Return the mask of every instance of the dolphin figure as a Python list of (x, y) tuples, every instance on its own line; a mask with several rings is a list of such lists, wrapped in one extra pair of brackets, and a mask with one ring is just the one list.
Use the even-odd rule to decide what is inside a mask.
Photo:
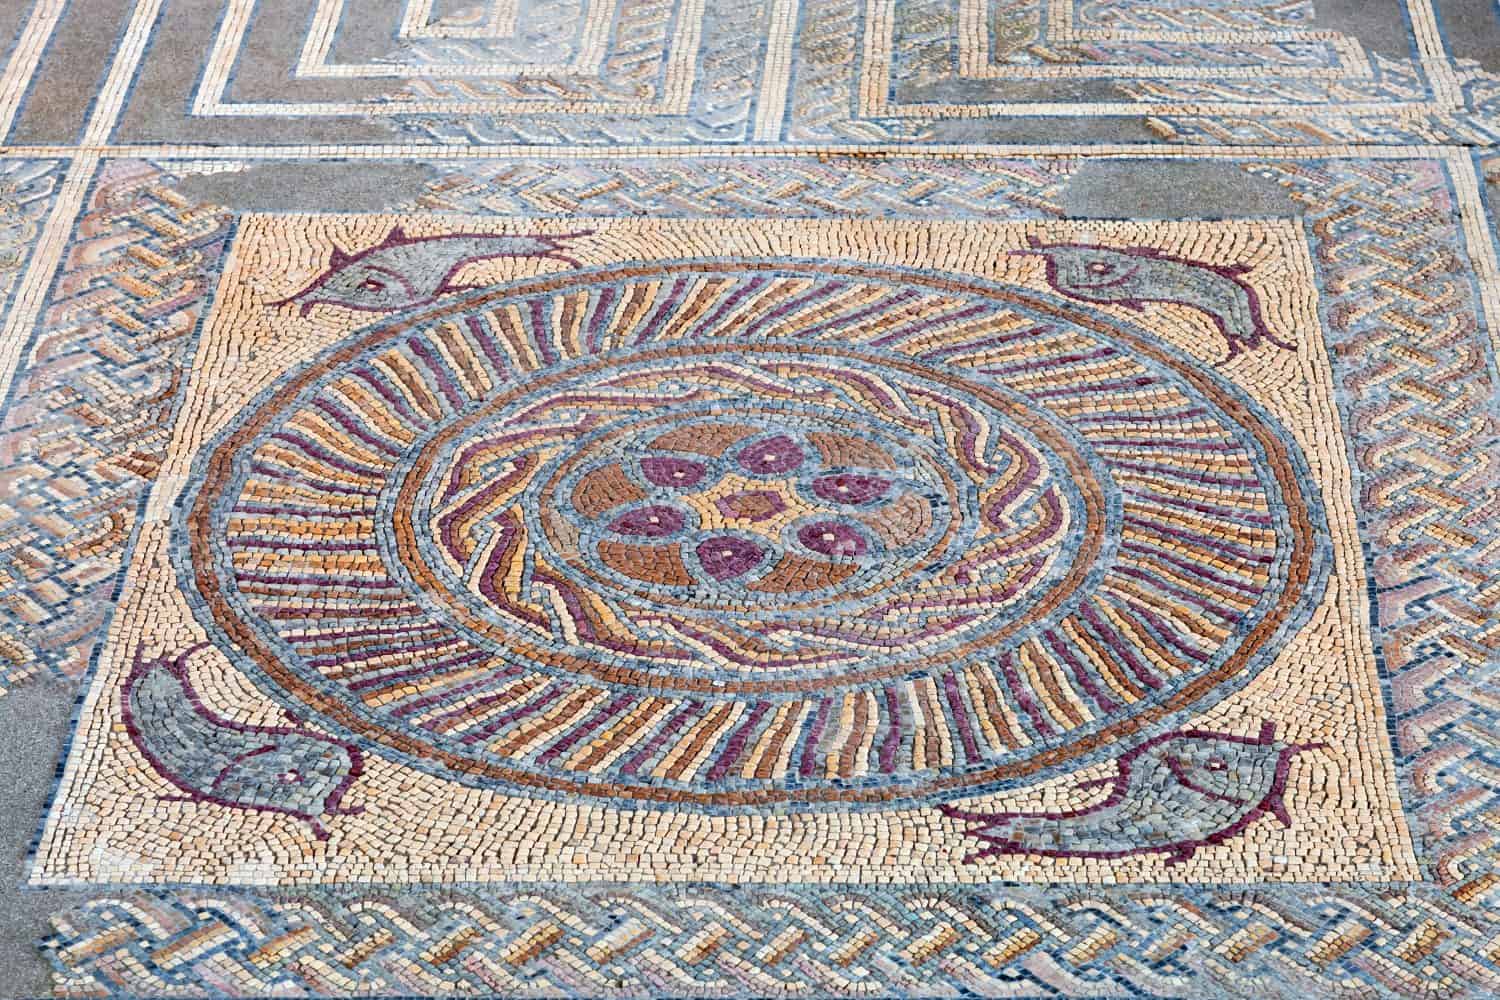
[(1112, 791), (1103, 801), (1085, 808), (1056, 812), (973, 812), (946, 805), (938, 807), (944, 815), (975, 824), (966, 833), (988, 844), (964, 861), (1005, 854), (1035, 854), (1059, 857), (1113, 858), (1150, 853), (1167, 853), (1171, 864), (1187, 861), (1197, 849), (1234, 837), (1266, 813), (1290, 826), (1283, 798), (1292, 757), (1302, 751), (1323, 748), (1325, 743), (1287, 744), (1274, 740), (1274, 723), (1265, 722), (1255, 738), (1200, 730), (1173, 731), (1153, 738), (1120, 757), (1116, 776), (1085, 783), (1080, 788), (1108, 785)]
[(422, 305), (457, 289), (452, 280), (464, 266), (477, 261), (501, 257), (545, 257), (578, 266), (578, 262), (564, 253), (567, 240), (591, 234), (587, 231), (554, 236), (538, 234), (520, 235), (476, 233), (461, 233), (412, 238), (398, 223), (380, 243), (351, 255), (335, 246), (327, 268), (297, 293), (270, 304), (275, 307), (296, 303), (300, 315), (306, 315), (315, 304), (326, 304), (364, 311), (392, 311)]
[(144, 660), (139, 651), (124, 686), (121, 715), (127, 732), (155, 770), (185, 793), (173, 799), (292, 815), (307, 822), (318, 840), (329, 838), (320, 817), (357, 813), (362, 809), (342, 807), (341, 799), (363, 772), (363, 755), (356, 746), (297, 726), (251, 726), (224, 719), (205, 706), (189, 680), (186, 664), (191, 656), (206, 644), (199, 644), (172, 660)]
[(1172, 256), (1150, 247), (1111, 248), (1086, 244), (1045, 244), (1030, 236), (1031, 250), (1010, 251), (1013, 256), (1042, 256), (1046, 263), (1046, 277), (1052, 288), (1067, 296), (1088, 301), (1120, 305), (1139, 311), (1147, 301), (1168, 302), (1191, 306), (1209, 315), (1228, 342), (1228, 358), (1268, 343), (1289, 351), (1296, 347), (1278, 338), (1266, 325), (1257, 293), (1241, 277), (1248, 269), (1240, 265), (1219, 266)]

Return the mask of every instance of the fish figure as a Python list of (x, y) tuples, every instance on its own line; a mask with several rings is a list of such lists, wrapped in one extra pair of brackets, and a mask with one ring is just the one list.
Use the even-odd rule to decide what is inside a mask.
[(341, 805), (343, 796), (363, 772), (363, 756), (356, 746), (295, 726), (251, 726), (224, 719), (205, 706), (189, 680), (186, 664), (202, 643), (172, 660), (143, 660), (139, 652), (124, 687), (122, 714), (126, 731), (154, 768), (186, 794), (169, 798), (180, 801), (207, 802), (226, 807), (282, 813), (307, 821), (318, 840), (329, 838), (320, 817), (361, 812)]
[(1119, 758), (1117, 775), (1085, 783), (1080, 788), (1111, 785), (1110, 793), (1102, 802), (1080, 809), (1056, 812), (976, 812), (940, 805), (944, 815), (975, 824), (965, 832), (988, 845), (965, 859), (966, 863), (1001, 854), (1033, 854), (1059, 857), (1112, 858), (1151, 853), (1168, 853), (1170, 865), (1188, 860), (1197, 849), (1233, 838), (1266, 813), (1290, 826), (1283, 798), (1292, 757), (1301, 752), (1325, 747), (1325, 743), (1287, 744), (1274, 740), (1274, 724), (1266, 722), (1254, 738), (1201, 730), (1173, 731), (1151, 739)]
[(587, 231), (554, 236), (538, 234), (524, 235), (463, 233), (411, 238), (399, 224), (379, 244), (350, 255), (336, 246), (326, 270), (295, 294), (270, 304), (275, 307), (296, 303), (300, 315), (306, 315), (315, 304), (326, 304), (364, 311), (391, 311), (421, 305), (458, 289), (452, 280), (464, 266), (478, 261), (504, 257), (544, 257), (579, 266), (577, 261), (563, 253), (567, 240), (591, 234)]
[(1296, 348), (1280, 339), (1266, 325), (1257, 293), (1241, 277), (1249, 269), (1241, 265), (1219, 266), (1172, 256), (1150, 247), (1110, 248), (1085, 244), (1045, 244), (1031, 236), (1031, 250), (1012, 251), (1011, 255), (1044, 257), (1048, 283), (1059, 292), (1075, 299), (1119, 305), (1140, 311), (1146, 302), (1167, 302), (1190, 306), (1210, 316), (1228, 342), (1228, 358), (1268, 343), (1289, 351)]

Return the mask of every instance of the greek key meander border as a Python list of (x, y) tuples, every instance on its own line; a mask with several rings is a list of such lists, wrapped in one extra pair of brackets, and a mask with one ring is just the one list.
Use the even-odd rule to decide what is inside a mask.
[[(655, 101), (639, 104), (600, 104), (528, 101), (426, 102), (415, 108), (400, 104), (385, 106), (372, 103), (312, 102), (286, 105), (262, 102), (237, 102), (226, 99), (238, 58), (251, 27), (256, 0), (225, 0), (238, 8), (230, 11), (215, 34), (207, 67), (193, 91), (192, 114), (207, 117), (263, 115), (301, 117), (328, 115), (391, 116), (419, 112), (466, 114), (493, 112), (523, 113), (553, 111), (642, 115), (683, 113), (691, 98), (699, 39), (705, 14), (701, 0), (686, 0), (692, 9), (680, 9), (663, 54), (664, 71), (663, 92)], [(351, 75), (335, 72), (343, 66), (326, 64), (327, 46), (316, 48), (311, 32), (293, 68), (293, 78), (337, 77)], [(517, 70), (530, 71), (536, 67), (502, 66), (451, 74), (419, 71), (380, 75), (414, 77), (444, 75), (473, 76), (508, 75)], [(610, 26), (609, 20), (590, 15), (582, 32), (589, 52), (606, 44), (597, 34)], [(316, 13), (320, 18), (326, 4), (342, 5), (342, 0), (319, 0)], [(598, 3), (611, 0), (590, 0), (590, 10)], [(403, 68), (392, 63), (391, 70)], [(332, 42), (332, 32), (324, 41)]]

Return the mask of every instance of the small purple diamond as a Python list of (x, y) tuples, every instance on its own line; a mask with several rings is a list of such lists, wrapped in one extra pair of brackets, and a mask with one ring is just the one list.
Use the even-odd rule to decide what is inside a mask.
[(631, 510), (615, 519), (609, 526), (609, 530), (626, 535), (645, 537), (664, 537), (675, 533), (683, 528), (686, 522), (684, 515), (675, 508), (662, 505), (652, 505)]
[(714, 579), (722, 582), (742, 575), (757, 566), (763, 558), (764, 548), (753, 541), (730, 535), (719, 535), (710, 537), (699, 543), (695, 550), (699, 562), (705, 572)]
[(738, 458), (739, 464), (749, 472), (759, 475), (783, 474), (796, 470), (804, 460), (802, 449), (787, 435), (778, 435), (752, 443), (740, 451)]
[(865, 504), (883, 497), (893, 485), (890, 480), (876, 476), (857, 474), (832, 474), (820, 477), (814, 481), (812, 488), (815, 495), (826, 501), (843, 504)]

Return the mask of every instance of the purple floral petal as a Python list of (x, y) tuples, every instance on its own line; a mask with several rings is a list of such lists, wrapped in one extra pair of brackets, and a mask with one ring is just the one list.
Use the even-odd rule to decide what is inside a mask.
[(865, 554), (868, 548), (865, 538), (855, 529), (839, 521), (826, 520), (803, 525), (797, 532), (798, 539), (807, 549), (830, 558), (856, 558)]
[(784, 474), (798, 469), (804, 461), (804, 454), (799, 445), (786, 435), (779, 435), (752, 443), (741, 450), (738, 457), (739, 464), (750, 473), (761, 475)]
[(676, 533), (684, 527), (686, 519), (680, 511), (672, 507), (661, 505), (652, 505), (631, 510), (620, 516), (610, 523), (609, 530), (626, 535), (642, 537), (662, 537)]
[(876, 476), (852, 474), (833, 474), (820, 477), (814, 481), (812, 488), (815, 495), (826, 501), (844, 504), (865, 504), (885, 496), (893, 485), (891, 480)]
[(764, 548), (755, 542), (735, 536), (720, 535), (711, 537), (700, 542), (695, 551), (699, 562), (705, 572), (714, 579), (722, 582), (742, 575), (757, 566), (764, 557)]
[(641, 471), (650, 482), (659, 487), (674, 489), (689, 489), (697, 485), (705, 476), (706, 466), (702, 463), (688, 459), (669, 456), (653, 456), (640, 459)]

